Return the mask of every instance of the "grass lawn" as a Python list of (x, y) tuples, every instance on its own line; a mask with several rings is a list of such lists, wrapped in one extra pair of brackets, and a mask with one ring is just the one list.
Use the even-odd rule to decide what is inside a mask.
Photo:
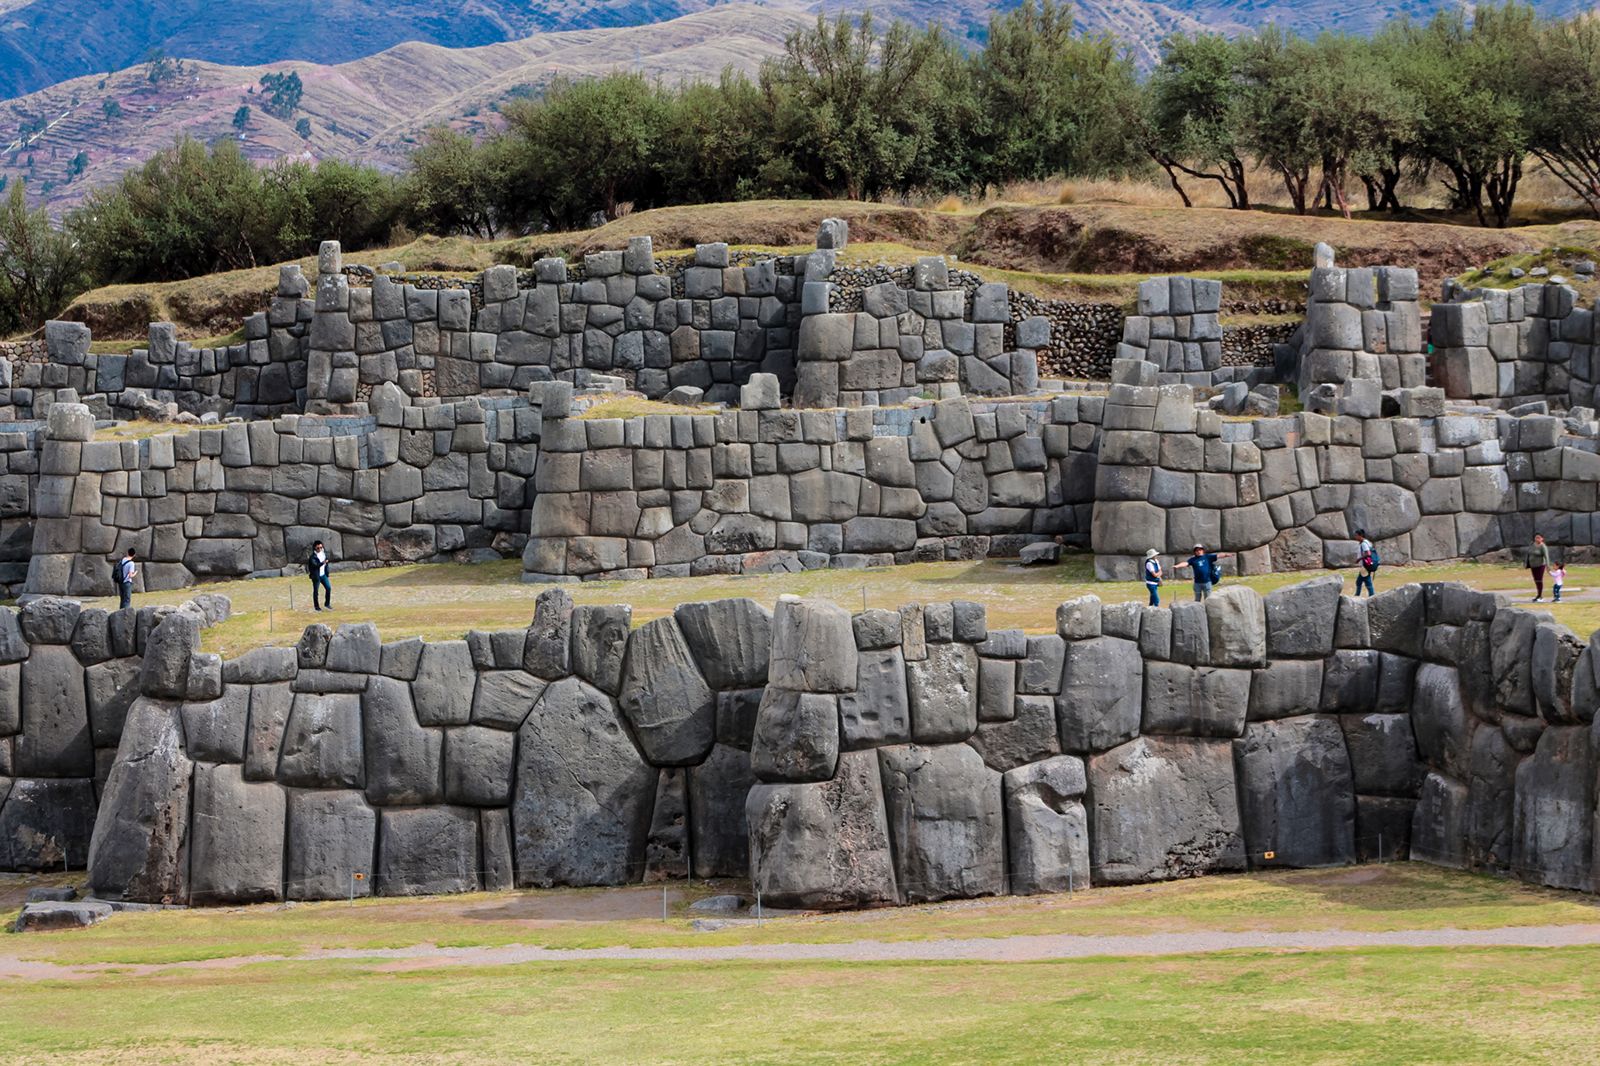
[[(1599, 909), (1592, 898), (1403, 862), (1382, 866), (1222, 877), (1027, 899), (997, 899), (827, 916), (793, 915), (703, 934), (691, 930), (681, 904), (709, 886), (677, 886), (679, 904), (669, 922), (644, 917), (659, 898), (657, 889), (577, 890), (126, 914), (91, 930), (0, 938), (0, 955), (108, 967), (0, 980), (0, 1061), (47, 1063), (109, 1057), (118, 1062), (693, 1062), (788, 1063), (1017, 1062), (1571, 1063), (1600, 1061), (1600, 1019), (1592, 983), (1600, 948), (1498, 948), (1236, 951), (1200, 955), (1034, 962), (569, 961), (447, 966), (422, 959), (262, 959), (320, 948), (376, 948), (415, 945), (675, 946), (1147, 931), (1470, 928), (1593, 921)], [(134, 964), (231, 958), (242, 961), (137, 973)]]
[(268, 963), (236, 969), (7, 983), (0, 1001), (0, 1056), (33, 1063), (109, 1058), (118, 1062), (401, 1062), (1078, 1063), (1575, 1063), (1600, 1061), (1600, 1021), (1592, 979), (1600, 948), (1339, 951), (1012, 963), (780, 963), (586, 962), (443, 969), (378, 962)]
[[(527, 626), (536, 596), (548, 586), (522, 583), (519, 561), (504, 560), (485, 564), (425, 564), (336, 573), (333, 578), (338, 609), (333, 615), (315, 615), (307, 605), (310, 590), (303, 576), (237, 581), (137, 596), (134, 602), (181, 602), (198, 591), (226, 593), (235, 605), (233, 619), (204, 633), (205, 649), (232, 655), (256, 646), (293, 643), (308, 623), (376, 621), (386, 641), (405, 638), (454, 639), (471, 629), (496, 630)], [(1088, 556), (1073, 556), (1057, 567), (1024, 568), (1006, 561), (918, 564), (862, 570), (821, 570), (795, 574), (714, 576), (636, 581), (583, 582), (565, 585), (579, 604), (633, 604), (636, 625), (668, 613), (679, 603), (748, 596), (769, 605), (784, 593), (824, 597), (852, 609), (965, 599), (986, 603), (991, 627), (1052, 631), (1056, 606), (1063, 600), (1092, 593), (1108, 602), (1145, 601), (1144, 586), (1134, 582), (1096, 582)], [(1383, 568), (1378, 578), (1379, 591), (1411, 581), (1459, 581), (1480, 589), (1512, 592), (1520, 601), (1531, 597), (1531, 582), (1520, 566), (1454, 562), (1440, 565)], [(1547, 606), (1557, 620), (1585, 636), (1600, 627), (1600, 566), (1572, 566), (1568, 572), (1569, 600)], [(1315, 577), (1318, 571), (1226, 579), (1264, 592)], [(1176, 580), (1164, 589), (1164, 603), (1188, 598), (1188, 585)], [(1354, 592), (1354, 574), (1345, 574), (1347, 592)], [(115, 607), (109, 598), (91, 603)]]
[[(748, 892), (747, 883), (673, 883), (669, 888), (670, 918), (661, 920), (661, 888), (568, 889), (404, 899), (126, 913), (92, 929), (64, 934), (0, 937), (0, 954), (59, 964), (149, 964), (304, 953), (326, 949), (386, 949), (428, 944), (444, 947), (494, 947), (517, 944), (552, 948), (689, 947), (792, 943), (836, 943), (1055, 934), (1130, 935), (1183, 932), (1344, 930), (1366, 932), (1450, 928), (1470, 929), (1600, 922), (1600, 902), (1583, 894), (1546, 890), (1503, 879), (1412, 862), (1327, 870), (1277, 871), (1031, 897), (1007, 897), (834, 914), (793, 913), (705, 932), (693, 929), (688, 903), (711, 892)], [(17, 903), (0, 920), (9, 929)]]

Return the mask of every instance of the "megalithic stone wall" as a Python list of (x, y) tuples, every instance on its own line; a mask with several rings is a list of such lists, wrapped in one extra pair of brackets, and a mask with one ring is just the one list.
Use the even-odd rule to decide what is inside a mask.
[(200, 580), (299, 571), (315, 540), (324, 540), (337, 566), (408, 562), (440, 558), (515, 555), (525, 545), (531, 480), (537, 461), (540, 415), (523, 399), (477, 400), (430, 406), (407, 406), (395, 385), (385, 384), (373, 396), (372, 415), (356, 417), (290, 415), (267, 421), (239, 422), (134, 440), (94, 440), (94, 424), (82, 405), (57, 405), (43, 443), (25, 591), (38, 594), (111, 595), (112, 561), (131, 548), (141, 557), (140, 591), (186, 587)]
[(628, 420), (570, 417), (564, 403), (546, 398), (524, 570), (530, 579), (733, 573), (1015, 555), (1027, 543), (1061, 537), (1082, 543), (1089, 524), (1102, 397), (1076, 396), (1002, 403), (974, 403), (962, 398), (906, 409), (797, 410), (776, 408), (776, 388), (757, 399), (758, 382), (748, 387), (745, 409), (704, 415), (653, 415)]
[(1593, 408), (1597, 403), (1600, 368), (1595, 365), (1594, 311), (1578, 305), (1576, 290), (1564, 284), (1548, 282), (1503, 289), (1464, 290), (1453, 284), (1446, 284), (1446, 299), (1432, 306), (1430, 338), (1435, 347), (1438, 381), (1450, 398), (1479, 400), (1509, 406), (1553, 400), (1565, 406)]
[[(1544, 414), (1494, 416), (1483, 412), (1446, 413), (1437, 389), (1402, 389), (1386, 395), (1397, 405), (1396, 418), (1306, 414), (1230, 422), (1196, 407), (1189, 387), (1123, 383), (1112, 386), (1106, 404), (1097, 475), (1092, 539), (1100, 577), (1133, 581), (1146, 549), (1181, 559), (1195, 543), (1237, 554), (1239, 573), (1354, 566), (1357, 529), (1366, 528), (1387, 564), (1469, 558), (1528, 545), (1536, 531), (1557, 547), (1589, 550), (1600, 541), (1592, 516), (1600, 472), (1600, 429), (1589, 412), (1575, 412), (1566, 419)], [(1122, 368), (1127, 381), (1154, 382), (1147, 364), (1127, 363)]]
[(543, 593), (527, 630), (469, 634), (464, 642), (382, 641), (371, 625), (311, 626), (296, 648), (260, 649), (213, 667), (194, 654), (192, 625), (166, 620), (151, 632), (89, 848), (89, 883), (97, 894), (134, 900), (217, 903), (571, 884), (624, 884), (669, 877), (749, 877), (768, 903), (839, 908), (1141, 882), (1223, 871), (1414, 858), (1588, 891), (1594, 888), (1596, 650), (1544, 615), (1456, 585), (1407, 585), (1365, 600), (1344, 597), (1337, 575), (1260, 595), (1240, 586), (1167, 609), (1078, 599), (1060, 605), (1053, 634), (990, 629), (978, 603), (929, 604), (851, 613), (830, 604), (784, 597), (773, 612), (745, 599), (691, 605), (632, 630), (627, 607), (575, 607), (560, 589)]
[(200, 596), (183, 605), (121, 610), (84, 609), (77, 601), (41, 598), (19, 609), (0, 609), (0, 871), (56, 871), (85, 867), (99, 798), (102, 794), (124, 729), (124, 721), (144, 682), (144, 656), (151, 647), (182, 651), (182, 671), (156, 680), (179, 697), (203, 702), (222, 694), (222, 662), (217, 655), (195, 653), (202, 627), (227, 618), (229, 602), (220, 596)]

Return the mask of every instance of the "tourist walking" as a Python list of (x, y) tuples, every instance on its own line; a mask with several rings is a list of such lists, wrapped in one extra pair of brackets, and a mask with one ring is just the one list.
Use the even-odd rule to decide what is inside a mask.
[(117, 564), (117, 581), (119, 596), (119, 608), (124, 609), (130, 608), (134, 582), (138, 575), (138, 568), (136, 560), (136, 554), (133, 549), (129, 549)]
[(1565, 569), (1563, 563), (1557, 562), (1547, 571), (1552, 583), (1553, 602), (1560, 602), (1565, 578)]
[(1191, 569), (1194, 591), (1194, 598), (1196, 602), (1204, 601), (1220, 578), (1219, 559), (1231, 557), (1233, 553), (1208, 553), (1202, 544), (1196, 544), (1190, 557), (1185, 561), (1175, 564), (1174, 570), (1186, 568)]
[(1526, 553), (1525, 564), (1530, 571), (1535, 585), (1536, 595), (1532, 602), (1542, 602), (1545, 573), (1550, 561), (1549, 551), (1542, 534), (1535, 534), (1531, 545)]
[(1152, 548), (1147, 551), (1143, 566), (1145, 581), (1149, 595), (1149, 606), (1160, 606), (1159, 590), (1163, 580), (1163, 571), (1158, 551)]
[(319, 589), (323, 593), (326, 607), (331, 611), (331, 584), (329, 578), (330, 559), (320, 539), (315, 543), (306, 564), (307, 572), (312, 580), (314, 610), (320, 611), (324, 608), (318, 603)]
[(1355, 597), (1361, 597), (1363, 585), (1369, 598), (1375, 595), (1373, 578), (1380, 564), (1380, 558), (1372, 542), (1364, 529), (1359, 529), (1355, 532), (1358, 539), (1358, 574), (1356, 582)]

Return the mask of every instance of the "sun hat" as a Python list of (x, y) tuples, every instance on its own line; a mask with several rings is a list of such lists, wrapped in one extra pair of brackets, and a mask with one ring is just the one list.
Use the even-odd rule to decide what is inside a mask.
[(1147, 550), (1145, 557), (1148, 559), (1155, 558), (1159, 554), (1156, 549), (1152, 548), (1152, 549)]

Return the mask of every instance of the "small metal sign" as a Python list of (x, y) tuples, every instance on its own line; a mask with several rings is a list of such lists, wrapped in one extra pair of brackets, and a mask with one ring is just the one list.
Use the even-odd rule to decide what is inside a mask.
[(1263, 855), (1264, 860), (1271, 860), (1275, 859), (1275, 851), (1266, 851)]

